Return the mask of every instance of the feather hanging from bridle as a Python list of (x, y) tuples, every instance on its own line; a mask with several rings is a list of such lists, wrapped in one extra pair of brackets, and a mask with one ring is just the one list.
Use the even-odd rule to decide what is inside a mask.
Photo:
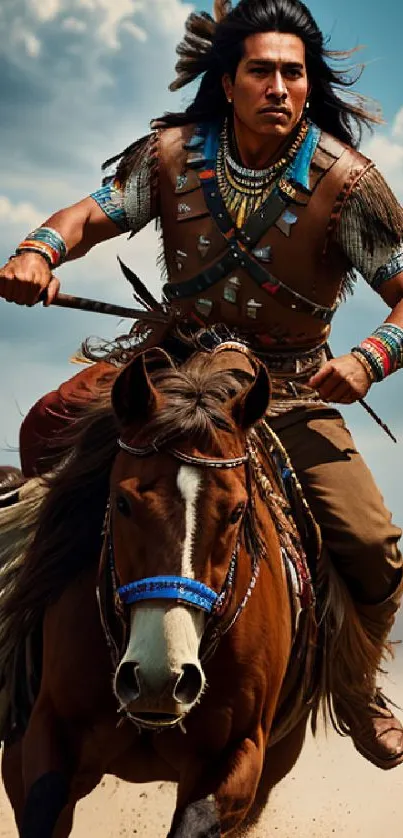
[(170, 91), (176, 91), (193, 81), (200, 75), (209, 69), (212, 50), (217, 22), (221, 22), (231, 10), (232, 6), (230, 0), (214, 0), (214, 17), (205, 12), (198, 13), (191, 13), (185, 24), (185, 35), (183, 40), (178, 46), (176, 52), (180, 56), (175, 68), (178, 77), (170, 84)]

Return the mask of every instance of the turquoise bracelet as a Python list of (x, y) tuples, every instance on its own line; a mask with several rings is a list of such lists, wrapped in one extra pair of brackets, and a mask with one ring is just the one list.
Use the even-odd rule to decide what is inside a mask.
[(18, 246), (14, 254), (19, 255), (25, 252), (34, 252), (39, 254), (45, 258), (50, 268), (53, 269), (59, 266), (66, 259), (67, 253), (67, 246), (63, 238), (57, 231), (50, 227), (39, 227), (26, 237)]

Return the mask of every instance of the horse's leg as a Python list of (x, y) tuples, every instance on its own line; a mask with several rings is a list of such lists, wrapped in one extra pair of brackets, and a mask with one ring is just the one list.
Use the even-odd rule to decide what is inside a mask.
[(69, 838), (73, 828), (74, 815), (76, 804), (76, 802), (72, 803), (68, 803), (64, 808), (58, 819), (53, 833), (51, 838)]
[(275, 745), (267, 748), (263, 770), (253, 805), (247, 815), (245, 824), (248, 828), (257, 823), (263, 810), (267, 804), (272, 790), (294, 767), (296, 762), (300, 755), (305, 739), (308, 716), (305, 716), (292, 731)]
[(48, 699), (42, 694), (38, 699), (33, 710), (29, 724), (22, 743), (22, 769), (25, 793), (25, 798), (20, 831), (20, 838), (52, 838), (57, 821), (68, 801), (69, 791), (69, 773), (67, 765), (67, 743), (64, 739), (62, 728), (55, 715)]
[(194, 763), (189, 761), (179, 783), (177, 807), (168, 838), (223, 838), (230, 835), (244, 820), (254, 800), (262, 772), (264, 760), (265, 742), (263, 732), (260, 728), (255, 734), (239, 743), (225, 759), (218, 762), (213, 761), (205, 765), (202, 771), (194, 770)]
[(7, 795), (14, 813), (14, 817), (18, 828), (20, 826), (24, 803), (24, 789), (22, 773), (22, 743), (20, 739), (19, 741), (11, 745), (5, 743), (2, 758), (2, 777), (5, 789)]
[(71, 834), (73, 827), (74, 815), (76, 806), (79, 801), (91, 793), (101, 781), (103, 774), (85, 771), (83, 775), (79, 773), (72, 777), (71, 784), (70, 793), (68, 802), (61, 811), (56, 823), (52, 838), (68, 838)]

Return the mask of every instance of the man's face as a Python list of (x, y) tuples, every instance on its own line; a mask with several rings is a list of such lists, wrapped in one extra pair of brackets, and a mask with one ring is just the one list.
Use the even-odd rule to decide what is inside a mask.
[(238, 66), (234, 83), (227, 74), (222, 80), (226, 96), (232, 100), (236, 117), (249, 130), (260, 135), (286, 137), (298, 123), (302, 115), (309, 90), (305, 61), (305, 47), (301, 39), (295, 35), (276, 32), (267, 32), (250, 36), (244, 40), (244, 54)]

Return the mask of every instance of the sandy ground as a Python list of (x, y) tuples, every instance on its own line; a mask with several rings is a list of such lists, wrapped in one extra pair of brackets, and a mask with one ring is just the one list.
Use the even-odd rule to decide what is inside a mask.
[[(349, 742), (332, 735), (326, 741), (322, 735), (317, 742), (308, 740), (295, 770), (274, 791), (259, 826), (250, 834), (250, 838), (268, 838), (273, 835), (282, 838), (324, 838), (365, 836), (365, 838), (400, 838), (403, 834), (403, 765), (391, 772), (382, 772), (363, 761), (354, 751)], [(102, 838), (166, 838), (174, 803), (174, 786), (165, 785), (131, 786), (108, 776), (93, 794), (78, 806), (72, 838), (88, 838), (92, 835)], [(8, 803), (0, 792), (0, 838), (16, 838), (16, 831)]]
[[(331, 733), (326, 737), (322, 731), (315, 740), (308, 736), (301, 756), (292, 773), (280, 783), (274, 791), (260, 823), (250, 834), (250, 838), (291, 838), (296, 835), (300, 838), (324, 838), (365, 836), (365, 838), (400, 838), (403, 834), (403, 766), (389, 772), (383, 772), (370, 765), (357, 754), (349, 741)], [(102, 838), (166, 838), (174, 805), (175, 791), (173, 786), (162, 784), (130, 786), (109, 776), (77, 809), (73, 838), (88, 838), (92, 835)], [(8, 802), (0, 787), (0, 838), (16, 838), (16, 831)], [(403, 657), (399, 656), (392, 669), (393, 683), (388, 689), (396, 702), (403, 706)]]

